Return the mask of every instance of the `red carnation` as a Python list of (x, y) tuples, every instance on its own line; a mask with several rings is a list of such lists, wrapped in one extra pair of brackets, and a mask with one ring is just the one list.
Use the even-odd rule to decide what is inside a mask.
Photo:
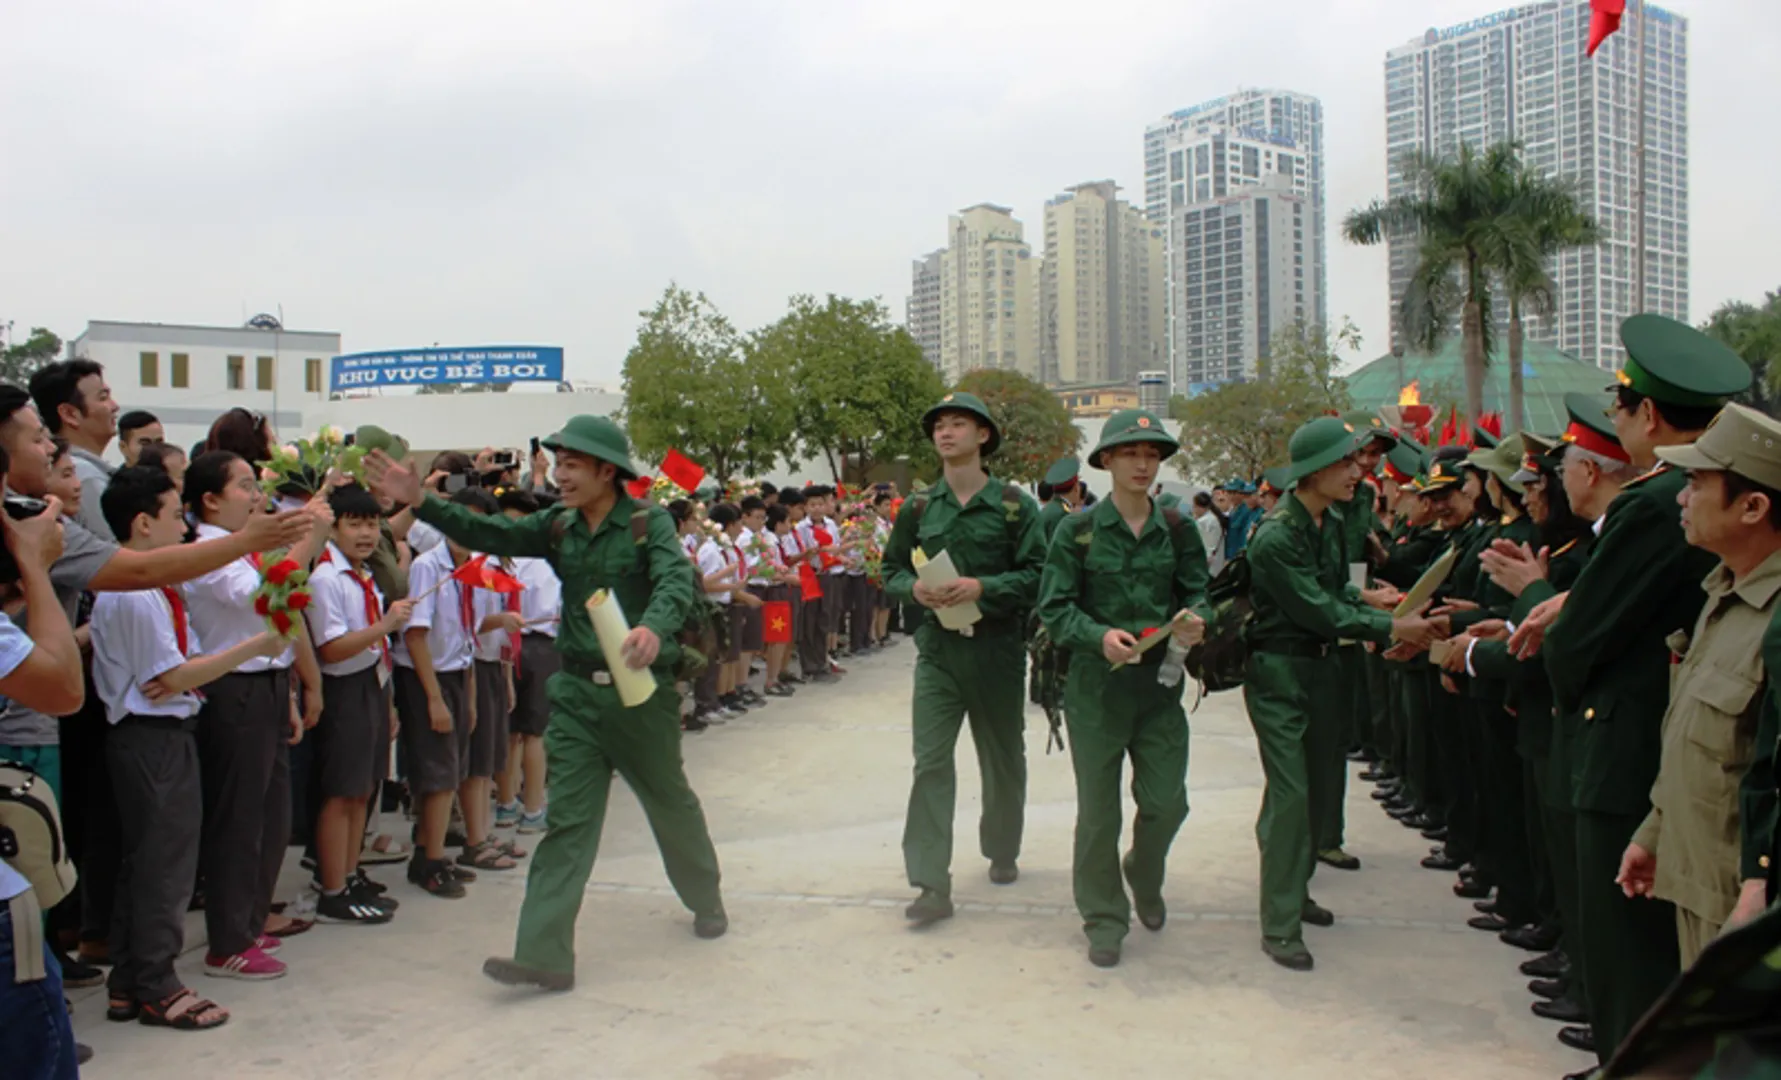
[(265, 595), (261, 595), (256, 600), (254, 606), (256, 613), (263, 617), (270, 615), (270, 598)]
[(299, 590), (292, 593), (287, 601), (287, 607), (291, 610), (301, 611), (307, 607), (310, 600), (310, 594), (306, 591)]
[(284, 611), (272, 612), (270, 617), (276, 630), (282, 635), (289, 635), (293, 625), (291, 617)]
[(274, 585), (283, 585), (290, 576), (299, 569), (299, 564), (295, 560), (286, 559), (275, 564), (267, 571), (267, 580)]
[(1141, 638), (1147, 638), (1157, 633), (1160, 628), (1154, 627), (1150, 627), (1142, 630), (1139, 636)]

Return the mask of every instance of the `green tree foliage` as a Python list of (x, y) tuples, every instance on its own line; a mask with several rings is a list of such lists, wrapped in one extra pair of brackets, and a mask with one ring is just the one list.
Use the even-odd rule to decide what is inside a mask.
[(1781, 401), (1781, 292), (1770, 291), (1760, 306), (1741, 301), (1728, 301), (1715, 310), (1702, 327), (1705, 332), (1728, 345), (1750, 364), (1754, 377), (1752, 387), (1739, 400), (1774, 416)]
[(795, 387), (794, 405), (785, 414), (792, 419), (803, 456), (823, 459), (836, 480), (858, 479), (876, 463), (917, 456), (927, 444), (920, 425), (921, 414), (944, 394), (944, 382), (905, 330), (891, 323), (884, 305), (876, 299), (860, 301), (829, 295), (822, 303), (807, 294), (792, 297), (787, 315), (755, 336), (753, 353), (789, 371), (790, 385)]
[(1208, 485), (1234, 476), (1246, 479), (1257, 479), (1265, 469), (1287, 463), (1289, 438), (1299, 426), (1318, 416), (1345, 411), (1352, 406), (1345, 382), (1337, 373), (1337, 349), (1354, 351), (1360, 347), (1359, 331), (1346, 318), (1333, 336), (1319, 327), (1298, 327), (1281, 332), (1272, 342), (1263, 378), (1230, 383), (1192, 398), (1175, 397), (1171, 406), (1172, 417), (1179, 422), (1182, 451), (1174, 463), (1184, 478)]
[(33, 373), (61, 357), (64, 341), (44, 327), (34, 327), (25, 341), (9, 345), (0, 351), (0, 380), (22, 386), (26, 384)]
[(670, 284), (654, 309), (641, 313), (644, 321), (623, 366), (624, 420), (636, 454), (648, 460), (658, 460), (673, 448), (702, 465), (715, 480), (726, 482), (744, 470), (771, 469), (778, 458), (791, 454), (792, 395), (784, 358), (744, 340), (708, 298)]
[(1039, 482), (1054, 461), (1077, 450), (1083, 437), (1057, 395), (1026, 375), (1010, 370), (981, 369), (966, 373), (952, 389), (973, 394), (983, 400), (998, 423), (1003, 441), (988, 466), (997, 478), (1028, 484)]

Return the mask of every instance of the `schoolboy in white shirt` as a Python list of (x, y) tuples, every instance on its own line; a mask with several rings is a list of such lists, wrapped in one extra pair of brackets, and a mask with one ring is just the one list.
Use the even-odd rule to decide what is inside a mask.
[[(561, 657), (555, 645), (561, 616), (561, 584), (547, 560), (536, 558), (515, 558), (512, 571), (525, 588), (520, 594), (520, 610), (523, 620), (520, 651), (513, 677), (514, 699), (509, 725), (509, 768), (499, 779), (496, 827), (515, 826), (520, 834), (541, 833), (548, 827), (544, 800), (546, 767), (543, 739), (549, 718), (548, 679), (561, 669)], [(502, 513), (510, 519), (522, 518), (541, 509), (538, 499), (528, 491), (510, 490), (498, 497)]]

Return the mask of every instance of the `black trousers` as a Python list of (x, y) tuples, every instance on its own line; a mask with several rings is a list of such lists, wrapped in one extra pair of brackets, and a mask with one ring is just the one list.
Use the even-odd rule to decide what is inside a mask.
[(871, 644), (874, 618), (876, 611), (876, 589), (865, 575), (847, 575), (850, 625), (850, 648), (856, 652), (863, 650)]
[(798, 628), (798, 656), (802, 675), (807, 678), (827, 672), (826, 626), (828, 605), (839, 601), (839, 591), (825, 578), (822, 582), (824, 596), (803, 602), (801, 624)]
[(144, 1002), (161, 1002), (183, 988), (174, 966), (184, 944), (184, 922), (199, 858), (203, 803), (195, 720), (129, 716), (116, 725), (104, 743), (121, 822), (121, 854), (109, 933), (110, 955), (114, 966), (107, 982), (110, 993)]
[(203, 776), (204, 820), (201, 860), (206, 884), (206, 920), (212, 956), (235, 956), (254, 946), (265, 925), (291, 830), (291, 775), (288, 736), (291, 704), (289, 670), (227, 675), (207, 688), (207, 700), (199, 718), (198, 743)]
[(105, 748), (112, 726), (88, 672), (86, 703), (80, 711), (59, 721), (63, 779), (62, 803), (63, 825), (71, 856), (80, 874), (75, 894), (61, 906), (75, 905), (67, 914), (70, 922), (78, 921), (81, 941), (105, 941), (109, 933), (122, 849), (121, 824)]

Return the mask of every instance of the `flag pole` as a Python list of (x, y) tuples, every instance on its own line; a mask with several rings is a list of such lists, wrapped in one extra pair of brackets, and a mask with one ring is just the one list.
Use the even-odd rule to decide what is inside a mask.
[(1636, 76), (1636, 126), (1635, 207), (1636, 211), (1633, 314), (1642, 314), (1646, 311), (1647, 209), (1647, 164), (1646, 160), (1647, 120), (1647, 69), (1645, 0), (1634, 0), (1636, 25), (1635, 46), (1637, 51)]

